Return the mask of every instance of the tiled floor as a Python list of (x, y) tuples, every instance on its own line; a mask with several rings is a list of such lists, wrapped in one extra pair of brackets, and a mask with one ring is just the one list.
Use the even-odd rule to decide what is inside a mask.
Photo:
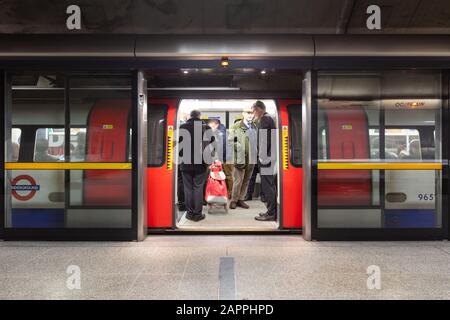
[[(338, 298), (359, 299), (450, 299), (450, 242), (445, 241), (433, 242), (306, 242), (299, 236), (178, 236), (150, 236), (143, 242), (0, 242), (0, 299), (213, 299), (218, 299), (219, 286), (235, 288), (234, 295), (237, 299), (334, 299)], [(235, 277), (224, 277), (236, 281), (232, 287), (220, 282), (225, 278), (219, 275), (221, 257), (233, 257)], [(367, 268), (373, 264), (380, 269), (381, 289), (367, 289)], [(73, 278), (66, 272), (69, 265), (79, 266), (81, 289), (69, 289), (67, 284)]]

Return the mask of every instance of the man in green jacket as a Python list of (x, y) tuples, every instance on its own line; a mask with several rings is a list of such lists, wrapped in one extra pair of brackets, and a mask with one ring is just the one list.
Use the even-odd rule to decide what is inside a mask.
[(248, 209), (249, 207), (244, 201), (247, 191), (248, 186), (256, 161), (256, 128), (253, 122), (254, 115), (251, 106), (243, 110), (243, 119), (237, 122), (231, 127), (228, 139), (229, 143), (232, 148), (234, 164), (233, 167), (233, 186), (231, 196), (230, 209), (234, 209), (237, 207)]

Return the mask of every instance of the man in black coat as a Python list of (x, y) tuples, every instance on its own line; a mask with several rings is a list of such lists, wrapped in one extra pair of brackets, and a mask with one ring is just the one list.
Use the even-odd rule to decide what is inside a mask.
[(276, 132), (276, 126), (274, 121), (266, 111), (266, 105), (261, 101), (256, 101), (252, 107), (256, 120), (255, 122), (258, 129), (258, 140), (257, 144), (258, 150), (258, 162), (257, 164), (260, 172), (261, 182), (261, 189), (265, 196), (267, 211), (254, 218), (259, 221), (276, 221), (277, 217), (277, 193), (274, 178), (274, 169), (276, 158), (276, 149), (272, 150), (272, 138), (275, 138)]
[(211, 129), (200, 118), (201, 113), (197, 110), (193, 110), (190, 114), (190, 119), (180, 126), (180, 169), (184, 186), (185, 204), (187, 211), (186, 218), (193, 221), (198, 221), (203, 220), (206, 216), (202, 213), (204, 193), (204, 186), (207, 176), (207, 164), (204, 158), (204, 151), (209, 145), (210, 141), (203, 141), (205, 132)]

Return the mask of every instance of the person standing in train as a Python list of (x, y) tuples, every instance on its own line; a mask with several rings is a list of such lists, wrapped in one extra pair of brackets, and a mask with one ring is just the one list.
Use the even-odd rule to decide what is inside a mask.
[(193, 221), (198, 221), (202, 220), (206, 217), (202, 212), (203, 207), (204, 187), (207, 176), (207, 168), (208, 164), (206, 163), (203, 155), (205, 150), (209, 145), (211, 141), (204, 141), (205, 131), (212, 129), (200, 119), (201, 114), (199, 110), (194, 110), (190, 112), (190, 117), (185, 123), (180, 126), (180, 169), (182, 177), (186, 210), (186, 218)]
[[(179, 165), (177, 171), (177, 206), (179, 211), (186, 211), (185, 200), (184, 189), (181, 170)], [(180, 117), (180, 127), (188, 120), (189, 116), (190, 115), (184, 112), (181, 112)]]
[[(257, 176), (259, 172), (259, 169), (257, 165), (255, 165), (252, 175), (250, 179), (249, 185), (247, 190), (247, 194), (245, 198), (245, 201), (249, 201), (253, 200), (253, 195), (255, 190), (256, 180)], [(266, 202), (264, 194), (261, 189), (260, 191), (259, 189), (259, 195), (260, 199), (262, 202)]]
[(219, 119), (214, 118), (210, 118), (207, 122), (208, 126), (211, 128), (213, 137), (216, 142), (216, 147), (214, 151), (214, 155), (213, 156), (215, 160), (219, 160), (223, 163), (225, 158), (226, 146), (226, 127), (221, 123)]
[(209, 119), (208, 124), (211, 128), (213, 132), (214, 139), (218, 141), (216, 154), (216, 158), (222, 162), (223, 166), (223, 170), (226, 178), (227, 191), (230, 198), (233, 185), (232, 170), (232, 165), (227, 163), (229, 160), (229, 150), (227, 139), (227, 130), (225, 125), (221, 123), (219, 119)]
[(249, 206), (244, 201), (247, 191), (248, 185), (254, 169), (254, 161), (251, 160), (256, 156), (256, 150), (252, 150), (256, 145), (256, 128), (253, 122), (253, 118), (254, 118), (252, 109), (250, 107), (243, 110), (243, 119), (233, 125), (230, 129), (229, 139), (228, 140), (233, 149), (232, 149), (234, 158), (233, 181), (233, 186), (231, 196), (230, 209), (235, 209), (237, 206), (248, 210)]
[(257, 145), (257, 164), (259, 169), (261, 180), (261, 188), (266, 200), (265, 204), (267, 209), (267, 211), (254, 218), (259, 221), (276, 221), (277, 217), (277, 208), (276, 189), (274, 175), (275, 157), (276, 153), (272, 148), (272, 140), (275, 136), (276, 124), (266, 111), (266, 105), (261, 101), (256, 101), (252, 107), (254, 114), (258, 134)]

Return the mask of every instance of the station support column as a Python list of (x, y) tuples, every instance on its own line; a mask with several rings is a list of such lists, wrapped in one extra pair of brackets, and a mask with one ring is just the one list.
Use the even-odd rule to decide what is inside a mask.
[(132, 136), (137, 140), (132, 144), (136, 147), (133, 149), (135, 165), (134, 169), (135, 176), (134, 183), (136, 193), (133, 194), (137, 211), (137, 238), (139, 242), (146, 238), (147, 234), (147, 176), (146, 172), (147, 162), (147, 101), (147, 81), (143, 72), (139, 70), (135, 75), (137, 83), (137, 110), (136, 114), (137, 134)]
[(313, 145), (312, 136), (313, 138), (312, 130), (314, 126), (313, 123), (313, 111), (312, 107), (313, 99), (313, 80), (314, 74), (312, 70), (305, 73), (305, 74), (302, 84), (302, 159), (303, 169), (302, 212), (302, 233), (304, 239), (310, 241), (312, 238), (311, 232), (312, 226), (313, 201), (312, 178), (312, 157)]

